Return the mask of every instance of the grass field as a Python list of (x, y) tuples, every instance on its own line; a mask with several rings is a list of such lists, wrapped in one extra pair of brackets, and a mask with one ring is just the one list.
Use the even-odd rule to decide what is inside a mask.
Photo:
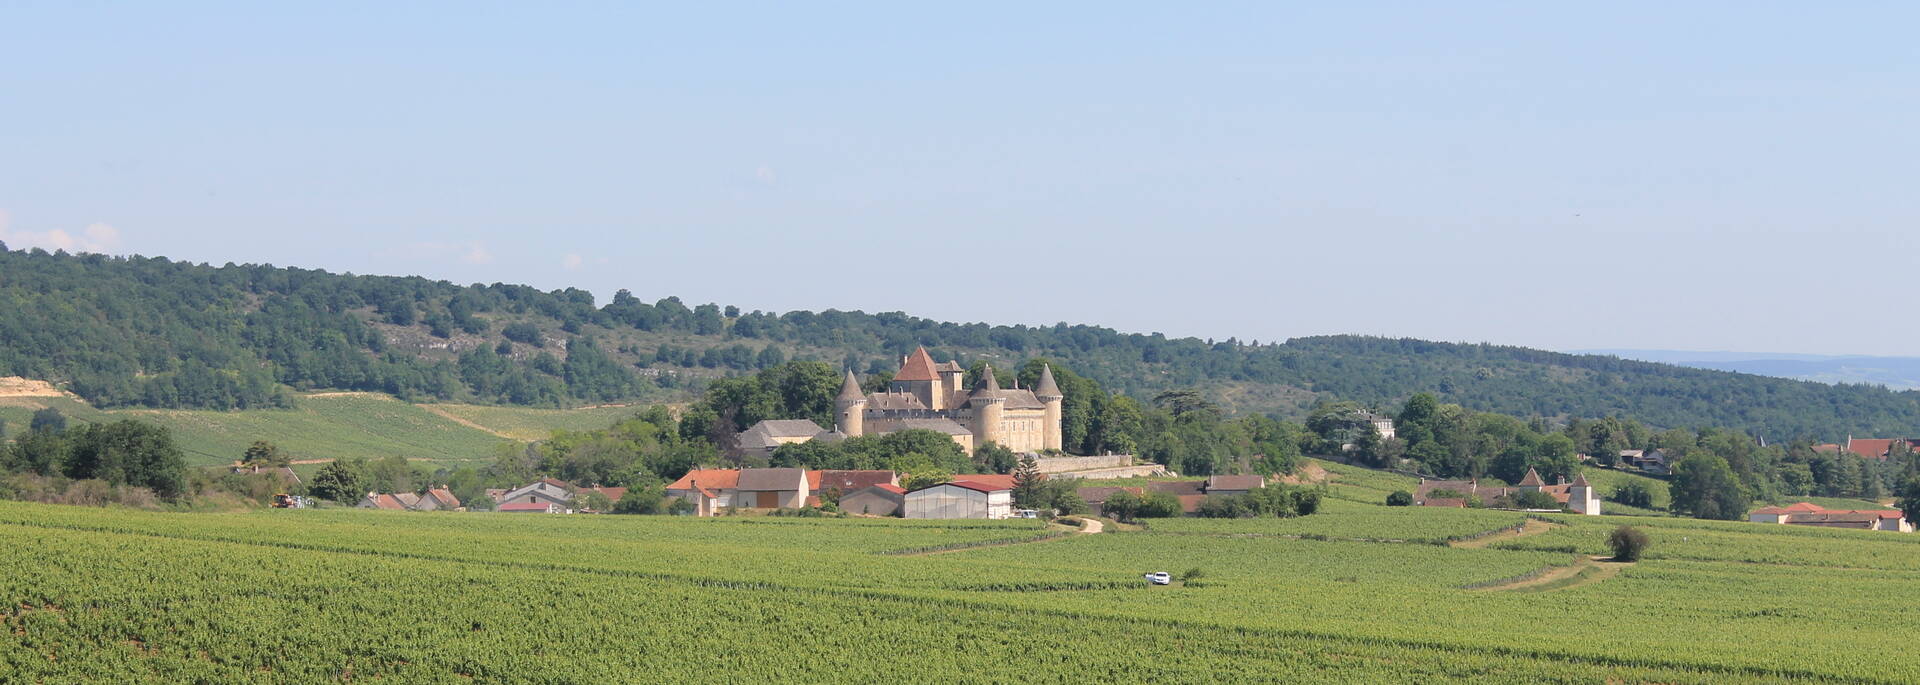
[[(0, 502), (0, 653), (0, 668), (21, 682), (113, 681), (680, 682), (692, 680), (1102, 682), (1294, 681), (1299, 682), (1914, 682), (1920, 671), (1907, 646), (1919, 635), (1903, 593), (1920, 579), (1920, 536), (1674, 519), (1559, 516), (1556, 524), (1482, 548), (1390, 541), (1509, 525), (1515, 514), (1377, 507), (1344, 501), (1299, 521), (1186, 521), (1141, 532), (1049, 537), (1037, 522), (547, 516), (333, 510), (166, 514)], [(1622, 569), (1582, 566), (1612, 525), (1643, 524), (1655, 537), (1649, 560)], [(1141, 572), (1202, 569), (1200, 579), (1166, 588), (1145, 585)], [(1501, 583), (1557, 570), (1567, 579), (1516, 592)], [(938, 555), (901, 554), (922, 547), (980, 545)], [(1309, 529), (1328, 539), (1289, 538)]]
[(9, 432), (25, 429), (34, 411), (51, 405), (77, 421), (104, 421), (132, 418), (167, 426), (192, 464), (216, 464), (236, 460), (255, 439), (271, 441), (295, 459), (375, 458), (395, 456), (436, 461), (457, 461), (487, 458), (496, 445), (507, 440), (531, 441), (558, 429), (577, 430), (605, 427), (636, 411), (620, 407), (562, 410), (441, 404), (413, 405), (384, 395), (361, 393), (328, 393), (301, 397), (295, 409), (222, 412), (197, 410), (100, 410), (70, 398), (0, 398), (0, 418), (6, 421)]

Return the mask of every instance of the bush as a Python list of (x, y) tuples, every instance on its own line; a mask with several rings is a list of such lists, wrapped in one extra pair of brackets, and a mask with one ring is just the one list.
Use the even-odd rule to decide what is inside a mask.
[(1550, 509), (1557, 510), (1562, 508), (1561, 504), (1551, 495), (1541, 491), (1533, 490), (1519, 490), (1507, 496), (1513, 508), (1524, 509)]
[(1608, 543), (1614, 554), (1613, 560), (1619, 562), (1635, 562), (1641, 559), (1644, 552), (1650, 543), (1648, 536), (1638, 528), (1623, 525), (1616, 528), (1608, 537)]
[(1396, 491), (1388, 495), (1385, 502), (1386, 506), (1411, 506), (1413, 503), (1413, 497), (1411, 493), (1402, 490)]
[(1202, 578), (1205, 574), (1203, 570), (1197, 567), (1187, 569), (1179, 577), (1182, 582), (1190, 582)]

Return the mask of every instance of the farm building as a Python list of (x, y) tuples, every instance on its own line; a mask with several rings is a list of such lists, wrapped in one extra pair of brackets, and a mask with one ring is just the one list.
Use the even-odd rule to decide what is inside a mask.
[(461, 504), (457, 498), (448, 490), (444, 488), (434, 488), (429, 490), (424, 495), (420, 496), (413, 509), (421, 511), (428, 511), (443, 510), (450, 511), (460, 508)]
[(769, 468), (765, 469), (744, 469), (738, 475), (736, 501), (739, 506), (749, 506), (759, 508), (797, 508), (805, 506), (811, 493), (806, 472), (796, 468)]
[(1210, 495), (1237, 495), (1246, 494), (1252, 490), (1265, 487), (1265, 477), (1257, 475), (1217, 475), (1209, 477), (1205, 482), (1204, 493)]
[(882, 483), (863, 488), (841, 497), (838, 503), (839, 510), (852, 514), (891, 516), (900, 511), (904, 505), (906, 491), (897, 485), (886, 483)]
[(807, 472), (808, 485), (812, 493), (817, 496), (839, 496), (852, 493), (876, 485), (898, 485), (898, 473), (890, 470), (816, 470)]
[(370, 492), (354, 506), (358, 508), (370, 508), (397, 511), (403, 511), (409, 509), (396, 495)]
[(966, 480), (960, 480), (927, 487), (904, 494), (905, 517), (925, 519), (1000, 519), (1012, 517), (1012, 486)]
[(501, 505), (534, 502), (543, 502), (555, 504), (566, 508), (572, 499), (572, 486), (562, 481), (549, 477), (522, 487), (507, 491), (497, 502)]
[(1889, 509), (1871, 510), (1832, 510), (1807, 502), (1801, 502), (1783, 507), (1766, 507), (1754, 510), (1748, 514), (1750, 522), (1842, 528), (1914, 532), (1915, 526), (1905, 519), (1902, 511)]
[(1543, 491), (1572, 512), (1589, 515), (1600, 515), (1602, 506), (1597, 492), (1585, 478), (1583, 473), (1577, 473), (1574, 481), (1547, 485), (1534, 469), (1530, 468), (1517, 487), (1482, 486), (1475, 480), (1421, 480), (1414, 493), (1415, 504), (1421, 506), (1462, 507), (1471, 499), (1478, 499), (1484, 506), (1495, 506), (1495, 500), (1520, 491)]

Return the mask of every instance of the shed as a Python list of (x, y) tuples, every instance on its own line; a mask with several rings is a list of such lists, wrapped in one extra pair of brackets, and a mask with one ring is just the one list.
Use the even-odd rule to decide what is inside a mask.
[(927, 519), (1002, 519), (1012, 516), (1012, 488), (992, 484), (963, 480), (935, 485), (906, 493), (904, 497), (905, 517)]
[(882, 483), (863, 488), (841, 497), (838, 505), (840, 510), (852, 514), (858, 514), (882, 516), (893, 516), (904, 507), (906, 491), (897, 485)]

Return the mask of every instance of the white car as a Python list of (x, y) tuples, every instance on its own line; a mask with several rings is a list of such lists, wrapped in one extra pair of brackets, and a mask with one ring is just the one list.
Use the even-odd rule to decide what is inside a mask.
[(1170, 574), (1166, 572), (1156, 572), (1143, 575), (1149, 582), (1155, 585), (1170, 585), (1172, 578)]

